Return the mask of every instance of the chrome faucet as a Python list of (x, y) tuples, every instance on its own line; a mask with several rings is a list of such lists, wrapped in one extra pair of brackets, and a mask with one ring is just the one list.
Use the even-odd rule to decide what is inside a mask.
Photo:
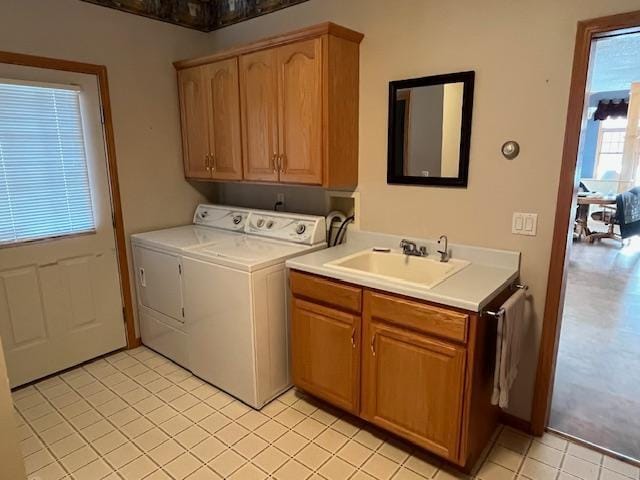
[(450, 259), (450, 255), (448, 249), (448, 239), (446, 235), (441, 235), (437, 243), (441, 245), (444, 239), (444, 249), (442, 250), (436, 250), (438, 251), (436, 252), (440, 254), (440, 262), (446, 262)]
[(410, 241), (405, 239), (400, 242), (400, 247), (401, 247), (404, 255), (422, 257), (429, 255), (427, 253), (426, 246), (417, 246), (416, 243)]

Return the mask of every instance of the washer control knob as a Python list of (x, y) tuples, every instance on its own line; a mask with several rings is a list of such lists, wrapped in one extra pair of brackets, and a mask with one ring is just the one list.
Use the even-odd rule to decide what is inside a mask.
[(234, 215), (232, 219), (233, 223), (236, 225), (238, 225), (242, 220), (242, 216), (240, 215)]
[(265, 222), (264, 219), (260, 218), (256, 223), (257, 227), (260, 228), (264, 225)]
[(267, 230), (268, 229), (271, 229), (273, 227), (274, 223), (272, 220), (269, 220), (266, 225)]
[(303, 224), (298, 224), (296, 228), (296, 233), (300, 235), (304, 233), (306, 230), (306, 226)]
[(208, 216), (209, 212), (206, 210), (204, 210), (200, 212), (200, 217), (204, 219), (205, 218)]

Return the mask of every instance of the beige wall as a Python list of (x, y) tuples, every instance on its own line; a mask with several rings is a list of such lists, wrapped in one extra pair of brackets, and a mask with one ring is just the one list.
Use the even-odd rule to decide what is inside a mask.
[[(361, 227), (366, 229), (431, 237), (444, 233), (454, 242), (517, 250), (522, 252), (522, 280), (531, 286), (533, 327), (525, 351), (525, 359), (515, 389), (511, 412), (529, 418), (549, 259), (576, 24), (578, 20), (638, 9), (640, 1), (560, 0), (515, 1), (511, 0), (462, 0), (454, 1), (426, 0), (311, 0), (302, 4), (212, 33), (210, 39), (211, 51), (264, 36), (331, 19), (366, 34), (361, 47), (360, 122), (360, 155)], [(421, 187), (391, 186), (386, 185), (387, 84), (390, 80), (475, 69), (477, 75), (473, 116), (469, 186), (465, 190)], [(514, 211), (539, 213), (538, 234), (535, 238), (511, 235), (511, 216)], [(500, 155), (500, 145), (509, 138), (521, 142), (522, 153), (515, 161), (507, 161)]]
[(204, 197), (183, 178), (176, 79), (172, 61), (206, 53), (206, 34), (74, 0), (1, 0), (0, 5), (0, 49), (10, 51), (106, 65), (108, 70), (124, 221), (127, 234), (189, 222), (195, 205)]
[(21, 452), (18, 442), (18, 437), (14, 417), (14, 412), (12, 398), (10, 393), (8, 380), (2, 343), (0, 341), (0, 432), (2, 432), (2, 440), (0, 443), (0, 478), (15, 480), (21, 480), (26, 478), (26, 474)]

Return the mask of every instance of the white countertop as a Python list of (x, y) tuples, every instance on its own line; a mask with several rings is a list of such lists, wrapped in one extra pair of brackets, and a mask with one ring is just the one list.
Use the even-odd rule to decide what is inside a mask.
[(380, 247), (397, 249), (401, 239), (405, 238), (420, 245), (426, 245), (430, 255), (436, 255), (437, 246), (436, 241), (361, 231), (349, 231), (348, 241), (344, 244), (287, 260), (286, 266), (291, 269), (319, 275), (366, 287), (377, 289), (471, 311), (478, 312), (508, 285), (514, 282), (519, 276), (520, 252), (490, 249), (456, 244), (448, 245), (452, 258), (468, 260), (471, 264), (430, 289), (416, 288), (389, 280), (373, 277), (353, 271), (347, 271), (324, 265), (327, 263), (363, 250)]

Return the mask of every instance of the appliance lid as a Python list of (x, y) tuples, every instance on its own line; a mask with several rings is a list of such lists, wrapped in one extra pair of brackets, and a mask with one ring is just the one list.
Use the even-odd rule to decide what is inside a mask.
[(133, 239), (139, 242), (150, 244), (160, 247), (178, 249), (189, 249), (212, 243), (217, 243), (241, 235), (237, 233), (219, 230), (210, 228), (191, 225), (183, 226), (154, 231), (131, 235)]
[(212, 245), (207, 245), (194, 250), (192, 253), (214, 258), (223, 258), (246, 265), (253, 265), (260, 264), (274, 260), (284, 259), (304, 252), (310, 248), (308, 246), (293, 244), (288, 242), (276, 241), (246, 235), (240, 236)]

